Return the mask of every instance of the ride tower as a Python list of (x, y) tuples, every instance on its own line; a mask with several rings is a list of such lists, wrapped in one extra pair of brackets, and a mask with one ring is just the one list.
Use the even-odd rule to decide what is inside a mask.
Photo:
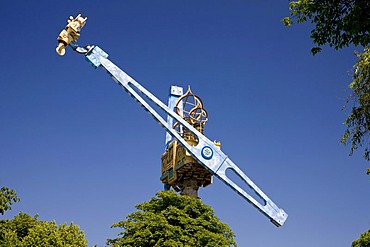
[[(175, 191), (180, 192), (180, 194), (198, 198), (198, 189), (201, 187), (206, 187), (213, 183), (213, 177), (211, 173), (194, 159), (192, 155), (175, 139), (170, 137), (167, 131), (166, 138), (166, 147), (161, 159), (162, 163), (162, 171), (161, 180), (166, 190), (168, 190), (172, 187)], [(204, 108), (202, 100), (197, 95), (193, 94), (189, 86), (186, 93), (182, 95), (182, 87), (172, 86), (168, 106), (178, 115), (202, 134), (204, 134), (204, 127), (208, 119), (208, 113)], [(172, 124), (174, 130), (191, 146), (196, 146), (199, 142), (198, 138), (178, 121), (173, 122), (173, 118), (169, 117), (167, 119), (168, 123)], [(220, 150), (220, 142), (214, 142), (214, 143)]]

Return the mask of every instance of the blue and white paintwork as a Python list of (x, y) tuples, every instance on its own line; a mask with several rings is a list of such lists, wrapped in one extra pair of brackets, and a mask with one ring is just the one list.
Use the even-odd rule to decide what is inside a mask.
[[(183, 88), (181, 87), (175, 86), (171, 86), (168, 102), (168, 106), (173, 112), (179, 98), (183, 95)], [(172, 135), (168, 132), (166, 132), (165, 145), (165, 150), (167, 150), (168, 146), (171, 142), (173, 139)], [(173, 118), (169, 115), (167, 115), (167, 124), (173, 126)], [(181, 109), (178, 110), (180, 114), (180, 116), (182, 116), (182, 104), (178, 104)]]
[[(165, 128), (168, 133), (174, 138), (203, 166), (260, 211), (272, 221), (277, 226), (282, 226), (285, 222), (288, 216), (283, 209), (279, 208), (274, 202), (253, 183), (251, 179), (220, 150), (209, 139), (199, 132), (171, 109), (143, 87), (131, 77), (114, 64), (108, 58), (108, 54), (96, 46), (85, 55), (87, 60), (96, 68), (100, 66), (119, 84), (147, 111), (156, 119), (161, 126)], [(173, 119), (179, 122), (183, 127), (188, 129), (194, 135), (199, 139), (198, 144), (194, 146), (189, 145), (181, 136), (179, 133), (172, 128), (172, 124), (163, 119), (149, 104), (148, 101), (152, 102), (156, 105)], [(260, 203), (234, 182), (225, 174), (228, 169), (232, 170), (263, 200), (264, 204)], [(142, 94), (146, 97), (147, 101), (142, 98), (138, 92)]]

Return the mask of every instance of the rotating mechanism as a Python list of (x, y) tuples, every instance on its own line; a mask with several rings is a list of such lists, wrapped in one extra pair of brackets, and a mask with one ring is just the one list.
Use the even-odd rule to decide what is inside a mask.
[[(195, 198), (198, 197), (198, 191), (199, 187), (205, 187), (213, 183), (213, 178), (211, 173), (194, 159), (190, 153), (175, 139), (168, 144), (164, 154), (162, 156), (162, 172), (161, 181), (165, 184), (165, 188), (168, 189), (171, 187), (176, 191), (183, 195), (187, 195)], [(174, 110), (178, 115), (202, 134), (204, 133), (204, 127), (208, 119), (208, 112), (204, 109), (202, 100), (197, 95), (193, 94), (189, 86), (189, 88), (185, 94), (178, 98)], [(196, 135), (195, 135), (178, 121), (173, 124), (173, 128), (190, 146), (196, 146), (199, 141)], [(205, 148), (202, 152), (204, 158), (211, 157), (213, 150)], [(220, 142), (213, 142), (219, 149), (220, 147)]]

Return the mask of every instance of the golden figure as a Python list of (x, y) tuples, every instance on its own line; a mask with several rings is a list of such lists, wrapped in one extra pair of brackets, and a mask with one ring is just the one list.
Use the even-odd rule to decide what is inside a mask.
[(78, 39), (80, 35), (80, 30), (85, 26), (87, 18), (83, 18), (80, 13), (75, 19), (71, 16), (69, 17), (68, 24), (65, 29), (61, 31), (57, 39), (58, 41), (58, 45), (56, 49), (56, 51), (59, 55), (63, 56), (65, 53), (65, 47), (69, 45), (72, 42), (76, 42)]

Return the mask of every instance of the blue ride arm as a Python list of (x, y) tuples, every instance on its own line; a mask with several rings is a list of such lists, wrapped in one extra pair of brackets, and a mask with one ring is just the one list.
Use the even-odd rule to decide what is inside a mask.
[[(108, 54), (96, 46), (86, 54), (86, 60), (96, 68), (100, 66), (130, 95), (147, 111), (153, 116), (155, 120), (187, 150), (201, 165), (207, 169), (214, 175), (245, 199), (271, 220), (277, 226), (282, 226), (285, 222), (288, 216), (283, 209), (279, 208), (260, 188), (252, 182), (252, 180), (220, 150), (207, 138), (186, 121), (137, 82), (108, 59)], [(198, 144), (194, 146), (189, 145), (173, 127), (155, 111), (151, 106), (139, 93), (143, 95), (150, 101), (156, 105), (169, 116), (176, 120), (185, 128), (194, 134), (198, 139)], [(226, 175), (226, 171), (231, 169), (246, 185), (250, 187), (263, 202), (262, 204), (240, 187)]]

